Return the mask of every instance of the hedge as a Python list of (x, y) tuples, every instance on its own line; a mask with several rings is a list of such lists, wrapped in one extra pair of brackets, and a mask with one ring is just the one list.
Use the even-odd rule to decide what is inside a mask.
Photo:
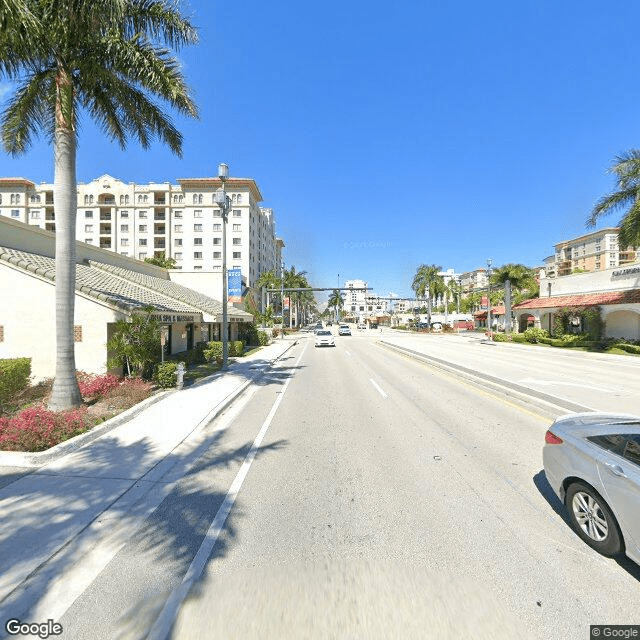
[(28, 387), (30, 381), (31, 371), (31, 359), (26, 357), (21, 358), (9, 359), (0, 359), (0, 409), (14, 398), (16, 394)]
[(172, 361), (162, 363), (158, 363), (154, 375), (155, 382), (162, 388), (171, 388), (176, 386), (177, 380), (177, 373), (176, 373), (178, 362)]

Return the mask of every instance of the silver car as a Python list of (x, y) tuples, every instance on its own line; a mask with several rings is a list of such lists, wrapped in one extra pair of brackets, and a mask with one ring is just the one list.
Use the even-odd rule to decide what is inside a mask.
[(626, 414), (596, 413), (577, 413), (558, 418), (547, 431), (543, 451), (543, 465), (548, 482), (566, 507), (572, 525), (579, 536), (589, 545), (603, 555), (613, 557), (623, 553), (640, 565), (640, 417)]

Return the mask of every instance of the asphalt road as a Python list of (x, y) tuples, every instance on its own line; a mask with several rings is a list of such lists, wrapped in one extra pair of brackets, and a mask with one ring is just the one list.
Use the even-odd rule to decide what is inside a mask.
[[(167, 483), (178, 481), (145, 522), (61, 617), (65, 639), (136, 638), (526, 638), (578, 640), (589, 638), (589, 624), (640, 624), (640, 568), (630, 562), (604, 559), (571, 532), (542, 472), (541, 449), (549, 422), (548, 407), (537, 413), (534, 400), (526, 405), (375, 344), (380, 335), (362, 334), (337, 339), (336, 348), (314, 349), (312, 335), (302, 339), (260, 384), (252, 387), (209, 427), (211, 443), (185, 475), (166, 476)], [(504, 358), (537, 380), (545, 364), (526, 364), (527, 352), (510, 350)], [(432, 347), (446, 359), (445, 340)], [(465, 349), (460, 339), (449, 350), (453, 355)], [(578, 373), (593, 364), (583, 358)], [(497, 364), (499, 349), (486, 361)], [(75, 588), (72, 579), (63, 588)]]

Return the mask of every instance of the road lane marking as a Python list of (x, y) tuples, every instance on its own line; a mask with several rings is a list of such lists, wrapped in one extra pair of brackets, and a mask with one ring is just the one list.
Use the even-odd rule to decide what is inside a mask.
[[(168, 637), (181, 606), (193, 584), (201, 575), (212, 551), (223, 529), (224, 525), (256, 455), (262, 441), (268, 430), (293, 376), (288, 376), (272, 407), (255, 439), (253, 444), (229, 489), (222, 504), (218, 510), (200, 547), (190, 565), (181, 583), (171, 594), (147, 637), (147, 640), (164, 640)], [(301, 352), (295, 364), (296, 369), (306, 349), (307, 343)]]
[(388, 397), (387, 395), (379, 385), (371, 378), (370, 379), (371, 384), (375, 387), (374, 388), (382, 395), (382, 397), (386, 398)]
[(347, 356), (351, 356), (351, 353), (349, 351), (345, 349), (345, 353)]

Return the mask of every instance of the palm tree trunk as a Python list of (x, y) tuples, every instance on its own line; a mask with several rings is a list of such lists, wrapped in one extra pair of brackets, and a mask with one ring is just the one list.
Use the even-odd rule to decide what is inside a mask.
[(56, 326), (56, 367), (54, 383), (48, 406), (52, 411), (62, 411), (82, 404), (82, 398), (77, 384), (74, 347), (74, 324), (76, 249), (75, 243), (77, 202), (76, 189), (76, 141), (75, 132), (71, 127), (57, 126), (54, 144), (55, 171), (54, 184), (54, 203), (56, 230), (55, 271)]
[(507, 279), (504, 284), (505, 294), (505, 333), (511, 333), (511, 282)]

